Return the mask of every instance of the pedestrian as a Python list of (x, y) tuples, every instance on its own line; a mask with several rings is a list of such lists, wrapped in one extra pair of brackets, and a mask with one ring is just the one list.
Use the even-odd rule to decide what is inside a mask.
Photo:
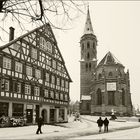
[(43, 125), (43, 118), (41, 117), (40, 116), (37, 122), (38, 126), (38, 130), (37, 128), (36, 134), (39, 134), (39, 132), (42, 134), (41, 126)]
[(108, 129), (109, 121), (106, 117), (104, 121), (103, 120), (104, 126), (104, 132), (108, 132)]
[(97, 123), (99, 128), (99, 132), (101, 132), (101, 129), (103, 125), (103, 121), (101, 117), (100, 116), (98, 120), (97, 121)]

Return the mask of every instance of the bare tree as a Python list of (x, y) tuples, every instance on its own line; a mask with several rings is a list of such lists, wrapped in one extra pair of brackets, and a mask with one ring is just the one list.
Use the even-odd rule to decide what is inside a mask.
[[(0, 0), (0, 22), (4, 22), (7, 18), (12, 20), (12, 22), (17, 22), (20, 27), (23, 31), (23, 28), (25, 31), (24, 23), (26, 22), (34, 24), (32, 23), (34, 23), (37, 25), (44, 24), (47, 22), (51, 24), (51, 26), (52, 26), (59, 29), (64, 29), (66, 23), (73, 20), (76, 16), (78, 12), (82, 12), (84, 11), (80, 8), (85, 6), (85, 2), (81, 0), (82, 1), (70, 0)], [(59, 17), (59, 25), (56, 25), (56, 22), (54, 22), (54, 19), (58, 19)], [(1, 29), (5, 31), (4, 27), (0, 26)], [(61, 20), (61, 25), (60, 22), (60, 18)]]

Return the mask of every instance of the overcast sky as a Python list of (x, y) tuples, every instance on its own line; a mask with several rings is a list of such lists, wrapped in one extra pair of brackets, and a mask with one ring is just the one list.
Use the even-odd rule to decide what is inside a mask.
[[(92, 22), (93, 29), (98, 41), (97, 52), (98, 62), (103, 58), (108, 51), (111, 51), (118, 60), (125, 66), (126, 70), (129, 69), (130, 75), (130, 88), (132, 95), (132, 102), (135, 106), (140, 105), (140, 87), (139, 83), (140, 77), (139, 71), (140, 67), (140, 53), (139, 55), (140, 47), (140, 1), (90, 1), (89, 4), (90, 14)], [(71, 23), (71, 29), (66, 31), (62, 30), (57, 30), (53, 29), (60, 50), (62, 54), (66, 64), (69, 73), (73, 81), (70, 86), (70, 96), (71, 100), (80, 100), (80, 62), (79, 64), (80, 56), (80, 38), (83, 34), (86, 18), (86, 14), (81, 14), (80, 14), (78, 18)], [(85, 9), (85, 13), (87, 9)]]

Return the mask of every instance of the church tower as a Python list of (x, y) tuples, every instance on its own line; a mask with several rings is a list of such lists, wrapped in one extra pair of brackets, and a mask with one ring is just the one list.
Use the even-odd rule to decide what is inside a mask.
[(95, 35), (94, 34), (91, 21), (89, 10), (89, 8), (88, 7), (87, 13), (87, 17), (85, 25), (84, 32), (81, 38), (80, 43), (81, 52), (80, 69), (80, 113), (83, 114), (90, 114), (91, 110), (91, 85), (93, 78), (92, 78), (95, 72), (97, 64), (97, 39)]

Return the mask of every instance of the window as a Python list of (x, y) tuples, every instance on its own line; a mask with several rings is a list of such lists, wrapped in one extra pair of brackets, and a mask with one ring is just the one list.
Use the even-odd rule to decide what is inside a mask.
[(22, 63), (18, 62), (15, 62), (15, 71), (18, 72), (22, 73)]
[(64, 80), (62, 78), (61, 82), (61, 86), (64, 87)]
[(97, 105), (102, 105), (102, 96), (101, 89), (98, 89), (97, 92)]
[(50, 73), (46, 73), (46, 81), (49, 82), (50, 75), (48, 74)]
[(42, 78), (41, 77), (41, 71), (37, 69), (35, 69), (35, 77), (38, 79)]
[(11, 69), (11, 59), (4, 57), (3, 58), (3, 68), (10, 69)]
[(88, 41), (87, 43), (87, 47), (89, 50), (90, 46), (90, 43)]
[(5, 91), (9, 91), (9, 80), (3, 79), (2, 80), (1, 88), (4, 92), (5, 89)]
[(84, 44), (82, 44), (82, 50), (84, 50)]
[(61, 78), (57, 77), (57, 85), (60, 86), (60, 79)]
[(52, 53), (52, 46), (50, 42), (48, 41), (46, 42), (47, 50)]
[(67, 80), (65, 83), (65, 87), (68, 88), (69, 86), (69, 84)]
[(55, 70), (56, 68), (56, 61), (54, 59), (52, 62), (52, 66)]
[(30, 66), (26, 66), (26, 73), (28, 76), (32, 76), (32, 68)]
[(89, 63), (89, 70), (91, 70), (91, 63)]
[(4, 102), (0, 102), (0, 118), (2, 115), (7, 116), (8, 116), (9, 103)]
[(55, 96), (55, 98), (59, 100), (59, 93), (56, 93)]
[(48, 97), (47, 98), (49, 97), (49, 92), (46, 88), (44, 91), (44, 97)]
[(114, 98), (115, 92), (113, 91), (108, 91), (108, 105), (115, 105), (115, 96)]
[(65, 94), (65, 101), (68, 101), (68, 96), (69, 95)]
[(23, 104), (21, 104), (13, 103), (12, 109), (13, 107), (12, 111), (13, 110), (12, 116), (23, 116)]
[(122, 105), (125, 105), (125, 91), (126, 90), (122, 89), (121, 96)]
[(102, 78), (102, 74), (101, 73), (98, 75), (98, 79), (101, 79)]
[(108, 76), (111, 77), (113, 76), (113, 73), (111, 72), (109, 72)]
[(31, 57), (35, 59), (37, 59), (37, 49), (33, 48), (32, 47), (31, 53)]
[(50, 91), (50, 97), (53, 98), (54, 98), (54, 91)]
[(86, 72), (88, 69), (88, 64), (86, 62)]
[(60, 99), (63, 100), (63, 94), (61, 92), (60, 97)]
[(42, 37), (40, 37), (40, 45), (42, 49), (44, 49), (46, 44), (46, 40)]
[(21, 93), (21, 83), (17, 83), (17, 93)]
[(35, 96), (39, 96), (40, 94), (40, 88), (35, 86), (34, 89), (34, 94)]
[(51, 77), (51, 83), (54, 84), (55, 84), (55, 76), (53, 74)]
[(29, 94), (30, 96), (31, 92), (31, 86), (26, 84), (25, 85), (25, 94)]
[(89, 51), (87, 54), (87, 59), (91, 58), (90, 57)]

